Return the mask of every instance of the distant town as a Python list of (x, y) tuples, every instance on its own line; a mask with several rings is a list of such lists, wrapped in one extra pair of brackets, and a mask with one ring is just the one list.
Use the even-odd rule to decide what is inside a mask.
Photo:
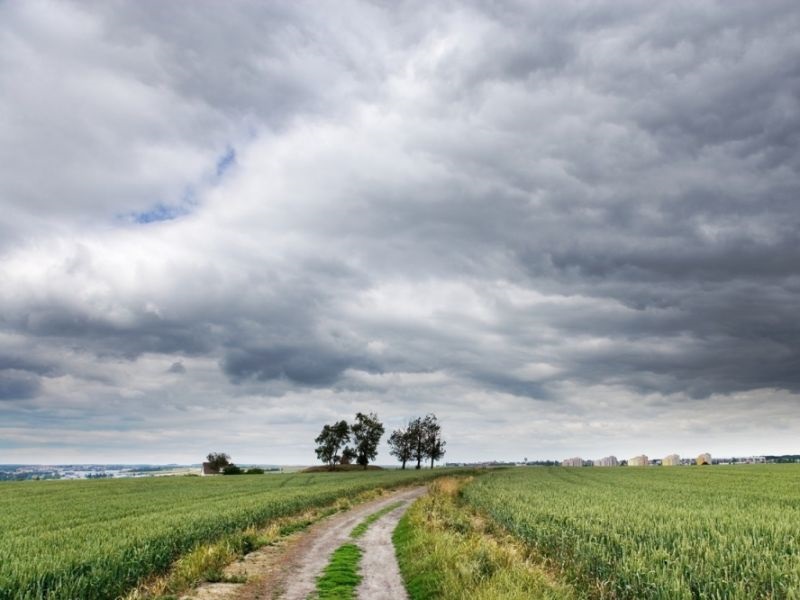
[(640, 455), (627, 459), (619, 459), (613, 455), (594, 460), (575, 457), (564, 459), (560, 461), (552, 460), (540, 460), (530, 461), (526, 458), (520, 461), (449, 462), (444, 465), (450, 467), (482, 467), (505, 466), (547, 466), (580, 467), (671, 466), (710, 465), (758, 464), (775, 463), (800, 463), (800, 455), (773, 455), (715, 458), (708, 453), (704, 453), (692, 458), (682, 457), (676, 454), (672, 454), (662, 458), (650, 458), (645, 455)]
[[(100, 464), (41, 465), (9, 464), (0, 466), (0, 481), (39, 480), (63, 480), (152, 477), (188, 475), (199, 475), (201, 470), (200, 464), (188, 465), (169, 464), (165, 465), (154, 465), (142, 464), (138, 465)], [(281, 466), (269, 465), (258, 465), (267, 472), (277, 472), (282, 470)]]

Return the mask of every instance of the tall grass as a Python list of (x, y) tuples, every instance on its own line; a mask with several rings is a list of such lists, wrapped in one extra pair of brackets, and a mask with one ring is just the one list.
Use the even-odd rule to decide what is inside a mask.
[(416, 502), (403, 517), (395, 531), (393, 538), (400, 567), (411, 600), (526, 600), (534, 598), (544, 600), (566, 600), (574, 597), (570, 589), (549, 577), (529, 556), (524, 546), (498, 529), (460, 501), (459, 492), (462, 482), (452, 478), (444, 478), (430, 484), (430, 493)]
[(146, 578), (166, 571), (177, 559), (199, 546), (313, 507), (329, 504), (341, 497), (353, 498), (365, 490), (423, 481), (441, 474), (436, 470), (428, 472), (398, 471), (380, 471), (203, 478), (172, 477), (168, 478), (63, 482), (12, 482), (0, 484), (0, 600), (73, 600), (100, 600), (120, 596)]
[(464, 497), (471, 505), (485, 512), (559, 569), (587, 596), (606, 598), (690, 600), (700, 598), (738, 600), (800, 598), (800, 466), (787, 465), (688, 468), (606, 469), (527, 468), (493, 473), (464, 488)]

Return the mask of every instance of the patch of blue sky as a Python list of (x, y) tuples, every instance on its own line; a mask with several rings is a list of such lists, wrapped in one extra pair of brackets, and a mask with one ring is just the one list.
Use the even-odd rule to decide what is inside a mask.
[[(197, 199), (194, 187), (188, 186), (184, 191), (180, 202), (172, 204), (160, 201), (145, 211), (130, 213), (122, 218), (128, 221), (143, 225), (172, 220), (190, 213), (197, 204)], [(229, 145), (223, 154), (218, 157), (215, 164), (215, 180), (217, 181), (236, 164), (236, 149)], [(205, 185), (213, 183), (206, 178)]]
[(230, 169), (236, 162), (236, 152), (234, 148), (230, 146), (228, 146), (224, 154), (217, 160), (216, 167), (216, 171), (217, 177), (222, 177), (226, 171)]
[(167, 205), (159, 203), (149, 210), (139, 213), (134, 213), (132, 216), (133, 221), (140, 224), (146, 224), (155, 222), (171, 220), (188, 212), (180, 207)]

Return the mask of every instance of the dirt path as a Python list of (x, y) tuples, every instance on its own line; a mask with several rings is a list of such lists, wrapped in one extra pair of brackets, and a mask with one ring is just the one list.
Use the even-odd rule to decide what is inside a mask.
[[(289, 569), (282, 593), (278, 597), (282, 600), (305, 600), (315, 590), (316, 580), (327, 564), (332, 553), (345, 542), (352, 541), (349, 535), (352, 529), (366, 517), (384, 507), (401, 500), (405, 503), (376, 521), (357, 542), (364, 552), (361, 564), (365, 576), (359, 589), (359, 598), (403, 599), (407, 597), (398, 570), (390, 535), (397, 522), (410, 503), (425, 492), (424, 486), (400, 491), (336, 516), (321, 525), (318, 531), (310, 533), (315, 538), (308, 547), (304, 557), (293, 569)], [(385, 578), (387, 582), (392, 582), (396, 595), (387, 595), (389, 590), (375, 585), (381, 585), (382, 573), (370, 574), (370, 571), (389, 571), (392, 565), (397, 576)], [(372, 554), (378, 554), (383, 557), (378, 568), (369, 568), (368, 563)], [(386, 535), (371, 535), (379, 529), (383, 530), (388, 526), (388, 553), (386, 547)], [(369, 595), (371, 589), (377, 595)]]
[(358, 599), (403, 600), (408, 598), (398, 569), (391, 538), (392, 533), (399, 519), (411, 503), (426, 492), (425, 486), (402, 489), (355, 507), (347, 512), (336, 514), (317, 523), (304, 532), (295, 535), (279, 546), (270, 546), (254, 552), (225, 569), (227, 576), (247, 576), (246, 584), (221, 583), (204, 585), (180, 600), (306, 600), (316, 587), (316, 580), (327, 564), (332, 553), (343, 543), (354, 541), (349, 537), (352, 529), (368, 516), (391, 504), (402, 501), (402, 505), (388, 513), (372, 524), (364, 535), (355, 542), (364, 550), (361, 562), (362, 582), (358, 589)]

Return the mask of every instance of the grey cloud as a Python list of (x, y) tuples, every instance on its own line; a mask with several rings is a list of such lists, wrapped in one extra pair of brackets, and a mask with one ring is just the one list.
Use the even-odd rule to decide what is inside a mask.
[(0, 369), (0, 401), (24, 400), (36, 397), (40, 393), (41, 387), (41, 383), (39, 377), (27, 371), (21, 371), (13, 369)]
[[(102, 394), (144, 378), (152, 386), (175, 384), (165, 373), (191, 369), (199, 395), (307, 394), (328, 411), (332, 394), (366, 395), (376, 390), (406, 416), (442, 397), (478, 415), (487, 394), (502, 406), (529, 400), (557, 421), (574, 396), (588, 415), (597, 390), (656, 397), (665, 409), (730, 401), (746, 412), (738, 395), (773, 390), (778, 413), (799, 393), (800, 222), (797, 143), (800, 130), (800, 14), (792, 2), (657, 5), (634, 2), (553, 5), (548, 3), (351, 3), (333, 9), (307, 3), (151, 5), (120, 3), (0, 5), (3, 97), (0, 113), (18, 116), (0, 123), (5, 139), (1, 265), (0, 334), (25, 340), (29, 362), (0, 358), (0, 367), (30, 383), (28, 394), (40, 393), (35, 377), (66, 373), (80, 379), (93, 358), (121, 361)], [(141, 227), (116, 219), (156, 207), (186, 204), (178, 218)], [(425, 373), (442, 373), (442, 381), (414, 384), (413, 393), (390, 382)], [(234, 147), (237, 167), (217, 176), (217, 162)], [(51, 7), (56, 30), (42, 16)]]
[(344, 370), (352, 365), (352, 361), (343, 356), (314, 347), (297, 348), (287, 347), (274, 347), (257, 349), (239, 349), (228, 352), (222, 363), (223, 371), (234, 381), (240, 381), (251, 377), (263, 381), (285, 378), (296, 384), (316, 386), (333, 384)]
[(167, 370), (168, 373), (177, 374), (182, 374), (186, 373), (186, 369), (181, 361), (175, 361)]

